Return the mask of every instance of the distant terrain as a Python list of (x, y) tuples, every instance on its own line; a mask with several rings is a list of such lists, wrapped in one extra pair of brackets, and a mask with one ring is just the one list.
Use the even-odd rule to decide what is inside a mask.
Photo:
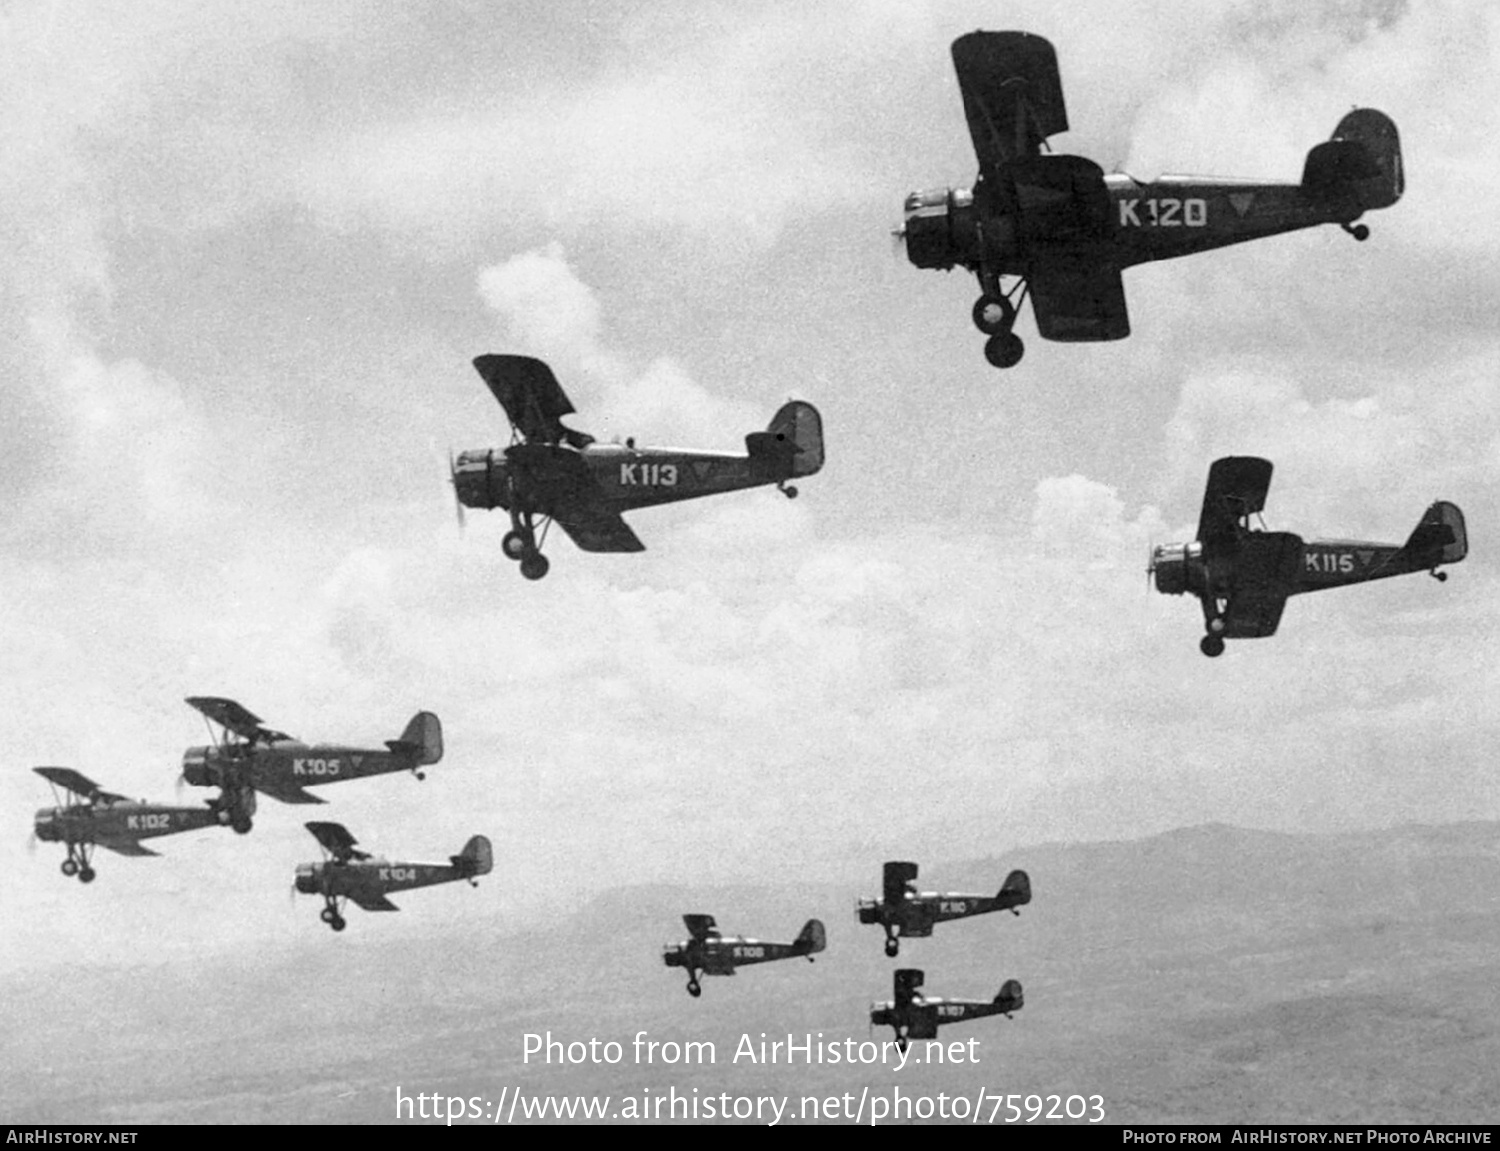
[[(322, 928), (306, 903), (307, 943), (292, 954), (214, 953), (160, 967), (55, 964), (6, 977), (0, 985), (0, 1120), (24, 1123), (392, 1122), (397, 1091), (498, 1100), (504, 1092), (630, 1095), (812, 1095), (872, 1091), (1101, 1095), (1108, 1122), (1488, 1123), (1500, 1119), (1500, 823), (1471, 823), (1333, 835), (1288, 835), (1209, 824), (1132, 842), (1038, 846), (964, 864), (922, 860), (922, 887), (993, 891), (1012, 866), (1029, 870), (1035, 898), (1018, 919), (1004, 913), (941, 926), (931, 939), (905, 941), (898, 962), (883, 957), (880, 930), (856, 925), (853, 900), (879, 891), (880, 859), (857, 877), (796, 876), (782, 867), (764, 887), (625, 887), (563, 912), (546, 929), (517, 934), (485, 913), (435, 927), (427, 940), (383, 940), (384, 917), (351, 910), (349, 930), (339, 937)], [(977, 1038), (978, 1064), (892, 1068), (729, 1063), (740, 1037), (882, 1040), (866, 1026), (869, 1001), (890, 997), (892, 970), (907, 965), (925, 968), (929, 993), (992, 996), (1009, 976), (1023, 981), (1027, 1006), (1015, 1016), (944, 1028), (943, 1040)], [(682, 912), (712, 913), (726, 931), (789, 940), (809, 915), (826, 921), (830, 948), (814, 965), (792, 960), (705, 980), (701, 1001), (685, 995), (682, 972), (661, 965), (660, 944), (682, 938)], [(522, 1064), (523, 1035), (549, 1033), (560, 1041), (617, 1040), (626, 1056), (617, 1066)], [(636, 1066), (630, 1040), (641, 1030), (657, 1041), (713, 1040), (719, 1056), (715, 1066)], [(423, 915), (419, 893), (404, 901), (404, 916)]]

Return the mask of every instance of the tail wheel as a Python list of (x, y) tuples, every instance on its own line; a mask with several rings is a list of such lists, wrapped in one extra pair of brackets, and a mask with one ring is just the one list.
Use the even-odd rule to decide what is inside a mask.
[(79, 880), (84, 883), (90, 883), (96, 878), (96, 872), (90, 867), (86, 865), (79, 869), (78, 876)]
[(347, 924), (346, 920), (340, 915), (335, 914), (335, 916), (330, 922), (331, 928), (336, 932), (341, 932), (346, 929)]
[(987, 359), (995, 368), (1007, 369), (1019, 363), (1024, 354), (1024, 344), (1019, 336), (1007, 331), (993, 336), (986, 342), (984, 351)]
[(513, 530), (505, 535), (502, 541), (502, 550), (506, 557), (514, 561), (522, 561), (529, 546), (529, 541), (523, 533)]
[(701, 996), (701, 986), (697, 980), (692, 980), (687, 985), (687, 990), (690, 996), (696, 998)]
[(77, 874), (79, 870), (77, 862), (71, 858), (67, 858), (61, 864), (61, 872), (66, 876), (71, 877)]

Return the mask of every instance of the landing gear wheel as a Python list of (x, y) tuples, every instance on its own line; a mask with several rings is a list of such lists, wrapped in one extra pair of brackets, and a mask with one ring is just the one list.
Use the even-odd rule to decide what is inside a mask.
[(1213, 658), (1223, 654), (1225, 647), (1225, 641), (1217, 635), (1206, 635), (1200, 642), (1200, 651), (1206, 656)]
[(1208, 621), (1207, 626), (1208, 630), (1211, 635), (1218, 636), (1222, 634), (1225, 629), (1225, 620), (1221, 617), (1214, 617)]
[(1362, 242), (1368, 239), (1370, 232), (1368, 226), (1361, 224), (1350, 226), (1346, 225), (1345, 230), (1357, 241)]
[(506, 557), (514, 561), (519, 561), (523, 559), (529, 547), (528, 541), (525, 535), (517, 531), (513, 530), (506, 533), (502, 541), (502, 550)]
[(993, 336), (986, 342), (984, 352), (988, 361), (996, 368), (1005, 369), (1015, 366), (1024, 356), (1024, 342), (1012, 332), (1004, 332)]
[(79, 869), (78, 876), (79, 880), (84, 883), (90, 883), (96, 878), (96, 872), (90, 867), (86, 865)]
[(799, 491), (797, 487), (793, 485), (786, 485), (780, 489), (787, 499), (795, 499), (799, 496)]
[(908, 1036), (902, 1035), (896, 1039), (898, 1050), (904, 1053), (907, 1049), (909, 1044)]
[(701, 996), (701, 986), (698, 981), (694, 980), (687, 983), (687, 990), (690, 996), (696, 998)]
[(550, 563), (543, 554), (533, 552), (523, 557), (520, 562), (520, 570), (522, 575), (529, 580), (540, 580), (547, 574), (550, 568)]
[(986, 293), (977, 300), (972, 311), (972, 318), (976, 327), (987, 336), (994, 336), (1008, 331), (1013, 325), (1016, 313), (1010, 301), (1002, 296), (993, 296)]
[(426, 777), (425, 772), (419, 771), (414, 771), (415, 777), (418, 781), (425, 781)]
[(341, 932), (346, 928), (347, 924), (346, 920), (341, 915), (336, 915), (330, 922), (331, 928), (336, 932)]
[(336, 913), (332, 908), (325, 908), (320, 913), (320, 919), (326, 924), (331, 924)]
[(61, 872), (66, 876), (71, 877), (77, 874), (79, 870), (78, 864), (71, 858), (64, 860), (61, 864)]
[(236, 833), (241, 835), (248, 834), (252, 829), (253, 825), (251, 817), (247, 815), (237, 815), (231, 818), (231, 826)]
[(885, 943), (885, 953), (887, 957), (895, 958), (899, 952), (899, 941), (894, 938), (888, 938)]

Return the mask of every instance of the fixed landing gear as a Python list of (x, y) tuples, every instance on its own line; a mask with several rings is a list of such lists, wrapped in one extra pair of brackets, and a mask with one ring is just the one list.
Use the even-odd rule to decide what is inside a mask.
[(230, 825), (236, 833), (242, 835), (247, 834), (252, 830), (253, 822), (250, 816), (241, 812), (236, 812), (231, 818)]
[(893, 936), (888, 936), (885, 942), (884, 949), (887, 957), (894, 958), (899, 954), (899, 940)]
[(702, 992), (701, 985), (695, 976), (689, 980), (686, 986), (687, 991), (689, 995), (695, 998), (700, 997)]
[(513, 527), (502, 540), (502, 549), (507, 558), (519, 562), (521, 574), (528, 580), (541, 580), (548, 572), (551, 564), (541, 553), (529, 512), (524, 516), (512, 514)]
[(86, 849), (82, 844), (76, 848), (71, 844), (68, 844), (69, 855), (60, 865), (60, 870), (65, 876), (72, 877), (76, 875), (80, 882), (89, 883), (95, 879), (96, 873), (90, 865)]
[(340, 913), (336, 905), (331, 901), (320, 914), (320, 918), (336, 932), (341, 932), (346, 928), (347, 923)]
[(1026, 285), (1024, 280), (1007, 294), (1002, 287), (998, 276), (985, 272), (980, 275), (982, 294), (974, 304), (971, 315), (975, 326), (988, 337), (984, 350), (987, 361), (996, 368), (1005, 369), (1018, 365), (1024, 354), (1024, 342), (1013, 331), (1020, 301), (1025, 297)]
[(1223, 654), (1225, 647), (1225, 642), (1222, 637), (1213, 634), (1204, 636), (1200, 642), (1200, 651), (1206, 656), (1213, 658)]
[(1349, 234), (1357, 241), (1362, 242), (1368, 239), (1371, 230), (1364, 224), (1351, 225), (1346, 223), (1341, 225), (1341, 228)]

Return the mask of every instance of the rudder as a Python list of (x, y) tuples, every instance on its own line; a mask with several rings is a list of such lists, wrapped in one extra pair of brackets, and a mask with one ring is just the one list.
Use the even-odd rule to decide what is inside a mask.
[(1351, 195), (1360, 211), (1389, 207), (1400, 199), (1404, 191), (1404, 170), (1398, 132), (1393, 121), (1383, 113), (1373, 109), (1361, 108), (1350, 112), (1340, 121), (1330, 140), (1315, 146), (1307, 155), (1302, 184), (1306, 190), (1324, 196)]
[(998, 898), (1008, 907), (1015, 907), (1029, 903), (1031, 899), (1031, 890), (1028, 873), (1018, 869), (1012, 871), (1007, 877), (998, 894)]
[(804, 954), (813, 954), (823, 952), (826, 948), (826, 931), (823, 923), (817, 919), (809, 919), (793, 943)]
[(1432, 565), (1458, 563), (1466, 557), (1468, 548), (1466, 526), (1462, 512), (1454, 503), (1439, 500), (1432, 504), (1403, 546), (1403, 550), (1414, 558), (1430, 555)]
[(482, 876), (490, 873), (493, 867), (493, 852), (490, 840), (482, 835), (475, 835), (470, 838), (458, 856), (452, 857), (454, 864), (468, 876)]
[(1010, 979), (1005, 982), (993, 1002), (1006, 1014), (1019, 1009), (1024, 1005), (1024, 998), (1022, 986), (1018, 980)]
[(421, 765), (433, 765), (441, 760), (444, 753), (443, 736), (441, 722), (435, 713), (420, 711), (414, 715), (397, 740), (387, 742), (387, 746), (394, 752), (404, 752), (415, 756)]
[(752, 433), (746, 436), (747, 449), (753, 461), (761, 462), (789, 478), (811, 475), (819, 471), (824, 464), (824, 446), (821, 416), (813, 405), (804, 401), (790, 401), (779, 409), (764, 432)]

